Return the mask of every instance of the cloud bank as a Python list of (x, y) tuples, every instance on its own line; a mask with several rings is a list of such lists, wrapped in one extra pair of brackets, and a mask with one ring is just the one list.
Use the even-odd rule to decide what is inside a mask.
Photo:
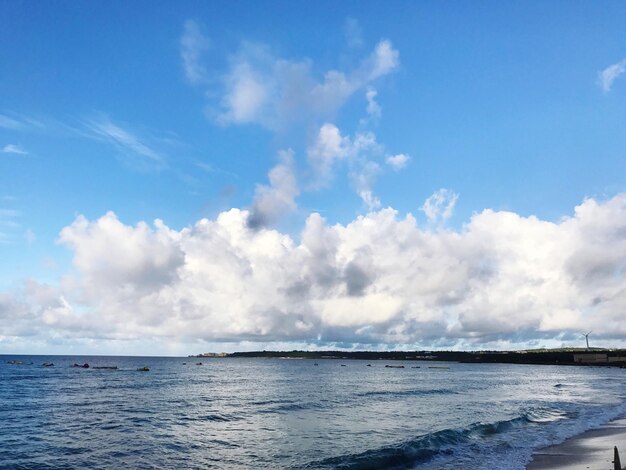
[[(560, 337), (594, 329), (595, 337), (622, 339), (626, 336), (626, 276), (626, 193), (605, 201), (587, 199), (575, 208), (573, 215), (556, 222), (488, 209), (476, 214), (459, 230), (448, 230), (421, 224), (414, 215), (401, 216), (390, 207), (361, 216), (346, 225), (330, 225), (317, 213), (309, 215), (298, 240), (276, 230), (249, 227), (250, 212), (235, 208), (176, 232), (157, 219), (153, 224), (126, 225), (111, 212), (94, 221), (81, 216), (61, 231), (58, 241), (72, 251), (74, 271), (54, 286), (28, 281), (19, 295), (0, 295), (0, 338), (28, 336), (43, 337), (119, 339), (157, 338), (182, 340), (341, 343), (368, 345), (410, 344), (428, 347), (483, 344), (492, 341), (515, 342)], [(285, 175), (275, 175), (275, 188), (282, 187)]]

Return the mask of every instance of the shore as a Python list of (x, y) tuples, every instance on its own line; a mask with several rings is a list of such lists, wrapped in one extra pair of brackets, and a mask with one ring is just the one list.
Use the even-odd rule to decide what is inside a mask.
[(610, 422), (602, 427), (591, 430), (567, 440), (560, 444), (541, 449), (533, 454), (533, 460), (527, 465), (526, 470), (558, 469), (563, 470), (585, 469), (596, 470), (613, 470), (613, 450), (615, 445), (619, 448), (622, 467), (626, 466), (626, 415)]

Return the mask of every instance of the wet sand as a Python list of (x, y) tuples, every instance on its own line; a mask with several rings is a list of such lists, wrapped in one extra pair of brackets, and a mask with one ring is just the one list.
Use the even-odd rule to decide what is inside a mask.
[(626, 467), (626, 417), (621, 417), (600, 428), (594, 429), (572, 438), (560, 444), (541, 449), (533, 454), (533, 460), (527, 465), (526, 470), (558, 469), (563, 470), (585, 469), (596, 470), (613, 470), (613, 447), (618, 446), (622, 467)]

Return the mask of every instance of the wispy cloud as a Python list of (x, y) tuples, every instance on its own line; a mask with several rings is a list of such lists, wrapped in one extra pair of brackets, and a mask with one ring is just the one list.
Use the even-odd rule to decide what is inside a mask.
[(15, 209), (0, 208), (0, 243), (4, 244), (13, 243), (15, 239), (16, 232), (20, 230), (22, 226), (19, 220), (21, 216), (21, 212)]
[(10, 116), (6, 114), (0, 114), (0, 128), (19, 131), (34, 130), (36, 129), (41, 130), (46, 128), (46, 124), (40, 120), (29, 116), (20, 115), (12, 112)]
[(131, 157), (135, 161), (132, 163), (149, 163), (153, 165), (160, 166), (164, 164), (165, 157), (129, 130), (123, 128), (119, 125), (114, 123), (107, 118), (103, 118), (98, 120), (89, 121), (86, 125), (95, 138), (103, 140), (113, 145), (124, 155)]
[(608, 93), (611, 89), (614, 81), (619, 77), (626, 72), (626, 59), (621, 60), (621, 61), (611, 65), (606, 68), (598, 73), (598, 81), (601, 87), (605, 93)]
[(192, 83), (200, 83), (207, 79), (207, 72), (205, 68), (202, 64), (202, 55), (210, 46), (210, 41), (202, 32), (200, 27), (194, 20), (187, 20), (184, 25), (184, 31), (180, 41), (181, 55), (184, 71), (187, 79)]
[(21, 227), (21, 224), (16, 221), (13, 219), (0, 217), (0, 227), (2, 227), (6, 229), (16, 229)]
[(208, 173), (213, 173), (217, 170), (213, 167), (213, 165), (203, 162), (197, 161), (196, 163), (195, 161), (195, 166)]
[(13, 209), (0, 209), (0, 218), (15, 218), (20, 216), (21, 215), (20, 211)]
[(353, 18), (347, 18), (344, 24), (344, 32), (346, 40), (348, 47), (353, 48), (358, 48), (364, 45), (362, 28), (361, 27), (359, 21)]
[(21, 129), (24, 125), (22, 122), (16, 119), (10, 117), (3, 114), (0, 114), (0, 128), (11, 129), (16, 130)]
[(8, 144), (3, 147), (2, 152), (4, 153), (13, 154), (24, 155), (28, 155), (28, 152), (21, 147), (20, 145), (14, 144)]
[(33, 244), (36, 240), (36, 236), (34, 232), (29, 227), (24, 233), (24, 237), (25, 241), (29, 244)]
[[(160, 149), (173, 146), (180, 144), (176, 138), (168, 134), (157, 136), (147, 135), (141, 135), (127, 126), (113, 121), (105, 115), (90, 119), (74, 119), (62, 120), (51, 118), (36, 119), (31, 117), (14, 115), (9, 116), (0, 114), (0, 127), (25, 132), (37, 132), (49, 135), (95, 140), (107, 143), (114, 146), (124, 158), (124, 161), (132, 166), (159, 168), (165, 164), (165, 155)], [(8, 144), (0, 148), (0, 153), (23, 155), (29, 155), (28, 151), (18, 144)]]

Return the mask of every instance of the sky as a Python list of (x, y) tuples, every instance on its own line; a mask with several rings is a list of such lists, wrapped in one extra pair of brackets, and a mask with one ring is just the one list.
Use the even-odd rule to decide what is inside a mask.
[(272, 349), (512, 349), (585, 345), (581, 334), (590, 331), (591, 346), (626, 346), (626, 10), (621, 2), (411, 2), (138, 1), (134, 2), (32, 2), (0, 1), (0, 353), (185, 355), (202, 352)]

